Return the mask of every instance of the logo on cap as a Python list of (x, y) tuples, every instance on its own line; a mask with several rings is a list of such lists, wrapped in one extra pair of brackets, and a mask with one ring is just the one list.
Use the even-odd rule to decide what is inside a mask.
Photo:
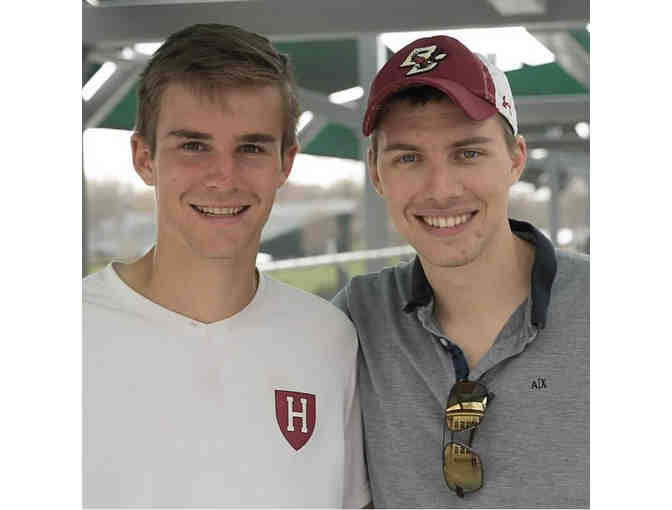
[(435, 68), (439, 63), (439, 61), (445, 58), (447, 54), (443, 53), (433, 55), (437, 49), (437, 45), (427, 46), (428, 47), (415, 48), (411, 51), (404, 61), (400, 66), (401, 68), (408, 67), (412, 68), (405, 74), (408, 76), (429, 71)]
[(506, 96), (503, 96), (502, 99), (502, 106), (507, 109), (511, 112), (511, 104), (506, 100)]

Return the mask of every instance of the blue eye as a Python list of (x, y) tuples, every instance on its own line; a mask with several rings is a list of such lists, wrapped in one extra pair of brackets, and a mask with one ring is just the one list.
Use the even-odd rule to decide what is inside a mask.
[(247, 144), (240, 147), (240, 151), (246, 153), (259, 153), (263, 152), (263, 149), (257, 145), (251, 144)]
[(402, 154), (398, 159), (399, 162), (406, 163), (413, 163), (417, 161), (418, 161), (418, 154), (408, 153), (406, 154)]
[(480, 154), (476, 151), (470, 150), (465, 150), (467, 151), (462, 151), (462, 155), (464, 158), (465, 159), (474, 159)]
[(203, 143), (195, 141), (190, 141), (183, 144), (182, 147), (184, 149), (191, 152), (201, 152), (207, 150), (206, 146)]

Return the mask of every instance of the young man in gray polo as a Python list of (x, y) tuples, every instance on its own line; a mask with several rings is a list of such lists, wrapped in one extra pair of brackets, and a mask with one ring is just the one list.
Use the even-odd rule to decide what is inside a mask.
[(548, 238), (531, 224), (507, 218), (508, 191), (524, 171), (527, 145), (518, 133), (515, 106), (505, 74), (452, 38), (439, 36), (419, 39), (397, 52), (378, 73), (372, 84), (363, 125), (364, 136), (372, 135), (367, 161), (372, 184), (384, 200), (393, 223), (419, 254), (409, 263), (353, 279), (333, 300), (355, 323), (360, 341), (359, 379), (369, 477), (374, 507), (447, 507), (480, 508), (587, 507), (589, 503), (588, 403), (589, 399), (589, 257), (556, 250)]

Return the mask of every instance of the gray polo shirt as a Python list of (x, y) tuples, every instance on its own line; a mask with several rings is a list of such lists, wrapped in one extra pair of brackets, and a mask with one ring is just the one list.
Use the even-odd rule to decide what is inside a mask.
[[(509, 220), (515, 234), (535, 245), (535, 258), (531, 276), (531, 294), (511, 316), (486, 354), (470, 372), (461, 349), (442, 333), (433, 313), (433, 293), (418, 259), (377, 273), (355, 277), (334, 299), (334, 303), (347, 313), (357, 328), (360, 343), (359, 380), (369, 478), (374, 507), (495, 508), (588, 507), (589, 497), (589, 257), (556, 250), (548, 239), (529, 223)], [(445, 485), (442, 468), (443, 411), (452, 384), (462, 378), (482, 381), (496, 396), (488, 408), (471, 447), (481, 456), (484, 473), (484, 488), (461, 499)]]

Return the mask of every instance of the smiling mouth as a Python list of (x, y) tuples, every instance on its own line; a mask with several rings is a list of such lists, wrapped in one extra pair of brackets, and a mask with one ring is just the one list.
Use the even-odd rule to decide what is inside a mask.
[(479, 211), (465, 213), (460, 215), (448, 216), (416, 216), (427, 225), (436, 228), (452, 228), (457, 227), (470, 221)]
[(192, 204), (191, 203), (191, 207), (202, 215), (214, 217), (227, 217), (236, 216), (242, 213), (247, 210), (251, 206), (247, 205), (242, 206), (229, 208), (225, 207), (221, 208), (215, 207), (203, 206)]

